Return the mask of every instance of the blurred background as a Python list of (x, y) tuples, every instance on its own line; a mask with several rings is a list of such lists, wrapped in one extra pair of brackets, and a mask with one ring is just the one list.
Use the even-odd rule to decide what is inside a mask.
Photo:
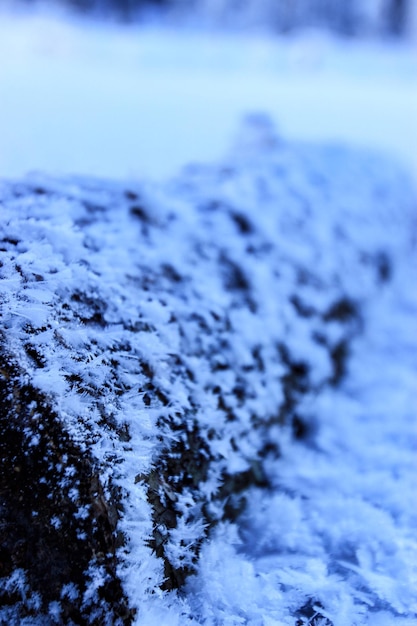
[(411, 0), (340, 0), (51, 0), (47, 3), (37, 0), (8, 0), (9, 7), (60, 6), (70, 8), (77, 12), (99, 17), (113, 18), (126, 22), (146, 20), (151, 17), (174, 21), (178, 23), (201, 24), (225, 28), (244, 28), (265, 27), (274, 32), (288, 32), (304, 27), (323, 27), (348, 36), (368, 34), (401, 36), (409, 33), (411, 29), (415, 2)]
[(0, 177), (17, 177), (34, 170), (66, 174), (72, 173), (119, 178), (167, 178), (188, 162), (218, 160), (230, 150), (241, 119), (252, 112), (267, 113), (284, 139), (323, 141), (363, 146), (391, 154), (417, 175), (417, 0), (193, 0), (51, 0), (47, 3), (34, 0), (0, 0)]

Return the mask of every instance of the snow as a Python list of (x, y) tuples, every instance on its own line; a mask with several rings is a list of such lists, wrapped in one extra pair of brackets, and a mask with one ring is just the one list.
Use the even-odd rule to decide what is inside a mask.
[(176, 173), (185, 163), (215, 161), (228, 150), (240, 118), (251, 111), (264, 111), (270, 115), (285, 138), (340, 141), (393, 153), (416, 172), (417, 123), (417, 59), (415, 43), (344, 42), (314, 31), (303, 33), (288, 39), (264, 35), (225, 34), (166, 29), (149, 26), (123, 28), (61, 19), (47, 15), (13, 16), (3, 13), (0, 17), (0, 169), (1, 175), (16, 177), (35, 170), (65, 174), (84, 174), (114, 178), (151, 177), (163, 179)]
[[(120, 525), (129, 542), (119, 552), (122, 583), (141, 625), (352, 626), (412, 626), (417, 618), (416, 463), (417, 314), (415, 228), (415, 200), (407, 180), (390, 160), (337, 147), (285, 143), (283, 137), (346, 141), (392, 152), (417, 172), (415, 114), (417, 65), (410, 45), (347, 44), (313, 33), (291, 40), (213, 35), (68, 23), (47, 17), (21, 18), (0, 16), (0, 169), (4, 176), (21, 177), (28, 169), (131, 178), (127, 184), (83, 178), (56, 179), (37, 174), (23, 180), (21, 196), (2, 183), (2, 229), (7, 227), (8, 247), (2, 267), (1, 295), (7, 338), (41, 390), (51, 394), (74, 440), (91, 447), (100, 463), (103, 483), (111, 479), (124, 489), (125, 509)], [(250, 487), (247, 508), (236, 521), (221, 521), (203, 544), (197, 568), (182, 591), (162, 592), (163, 566), (147, 545), (154, 524), (143, 480), (164, 447), (175, 444), (175, 430), (158, 426), (158, 419), (178, 412), (183, 421), (198, 406), (198, 424), (205, 436), (212, 427), (219, 433), (208, 445), (217, 464), (199, 487), (216, 517), (223, 505), (214, 499), (223, 472), (243, 472), (260, 455), (266, 431), (253, 428), (253, 415), (267, 422), (284, 402), (284, 362), (277, 358), (275, 343), (284, 337), (293, 359), (308, 362), (313, 391), (300, 401), (299, 409), (312, 429), (304, 441), (293, 440), (288, 429), (271, 425), (267, 435), (281, 453), (263, 461), (271, 488)], [(174, 564), (183, 563), (205, 531), (193, 490), (181, 492), (177, 504), (184, 517), (167, 535), (167, 553)], [(217, 167), (192, 168), (165, 185), (142, 183), (145, 174), (162, 179), (189, 160), (217, 160), (234, 132), (237, 118), (251, 110), (268, 111), (280, 127), (277, 136), (266, 117), (252, 115), (229, 158)], [(333, 368), (327, 350), (312, 338), (312, 328), (335, 347), (347, 334), (353, 344), (347, 377), (339, 388), (327, 384)], [(360, 304), (361, 326), (323, 320), (336, 300), (347, 297)], [(307, 323), (291, 303), (300, 267), (307, 267), (318, 280), (298, 288), (317, 319)], [(94, 299), (105, 330), (87, 325), (88, 306), (69, 297), (85, 291)], [(144, 362), (153, 370), (154, 384), (170, 401), (146, 405)], [(236, 266), (242, 268), (258, 310), (230, 285)], [(22, 351), (21, 336), (45, 358), (45, 368), (36, 370)], [(93, 602), (105, 574), (94, 570), (83, 601)], [(219, 386), (237, 420), (228, 423), (213, 390)], [(129, 428), (130, 441), (124, 441), (103, 424), (103, 417)], [(140, 200), (126, 201), (126, 186), (138, 195), (150, 221), (132, 218)], [(25, 573), (17, 570), (7, 585), (25, 591)], [(169, 268), (184, 278), (174, 286), (155, 268)], [(246, 385), (243, 404), (232, 392), (243, 379)], [(105, 389), (106, 403), (98, 408), (91, 396)], [(239, 230), (249, 228), (253, 256)], [(48, 616), (59, 621), (60, 605), (54, 602)], [(69, 383), (70, 374), (83, 380), (83, 390)], [(27, 194), (27, 189), (46, 188), (47, 196)], [(155, 293), (146, 286), (144, 278), (159, 281)], [(172, 486), (161, 482), (160, 488), (170, 500)], [(118, 354), (117, 376), (108, 356)], [(75, 598), (79, 590), (70, 585), (64, 593)], [(384, 283), (384, 258), (392, 277)], [(256, 371), (256, 360), (266, 363), (265, 371)], [(71, 302), (67, 316), (59, 305)], [(12, 624), (11, 608), (2, 614)], [(40, 599), (27, 598), (29, 608)]]
[[(327, 624), (338, 626), (409, 625), (417, 614), (417, 552), (414, 498), (416, 433), (416, 294), (410, 287), (415, 281), (415, 200), (408, 180), (389, 159), (336, 147), (280, 143), (266, 118), (252, 117), (233, 157), (219, 166), (192, 168), (163, 186), (105, 182), (91, 179), (52, 180), (40, 174), (1, 188), (4, 241), (1, 290), (7, 341), (34, 383), (52, 399), (74, 441), (92, 451), (99, 464), (103, 485), (116, 484), (122, 489), (124, 509), (119, 525), (127, 540), (119, 550), (119, 572), (138, 624), (268, 625)], [(154, 528), (144, 479), (179, 444), (186, 423), (198, 427), (197, 444), (213, 462), (196, 487), (179, 488), (182, 473), (154, 475), (152, 489), (181, 513), (174, 528), (158, 524), (167, 559), (175, 566), (191, 563), (195, 546), (202, 542), (198, 564), (181, 592), (159, 590), (165, 576), (161, 561), (147, 546)], [(297, 410), (311, 431), (300, 442), (290, 437), (290, 425), (280, 424), (276, 416), (286, 400), (285, 379), (290, 359), (308, 369), (309, 391), (297, 399)], [(215, 496), (225, 476), (255, 468), (266, 473), (270, 487), (250, 486), (245, 511), (236, 520), (222, 521), (225, 502)], [(335, 364), (331, 351), (346, 341), (354, 344), (348, 374), (340, 388), (330, 384)], [(92, 568), (83, 604), (93, 602), (105, 574)], [(206, 540), (203, 502), (216, 524)], [(29, 344), (44, 366), (36, 367), (25, 352)], [(279, 456), (263, 453), (266, 442), (280, 450)], [(78, 492), (67, 484), (68, 494), (76, 501)], [(155, 395), (147, 389), (151, 369)], [(254, 123), (260, 130), (260, 141), (254, 141)], [(59, 616), (59, 602), (48, 613)], [(356, 319), (353, 303), (357, 303), (361, 319)], [(127, 427), (130, 438), (119, 436)], [(294, 292), (302, 303), (294, 306)]]
[(310, 447), (286, 439), (281, 460), (272, 462), (269, 471), (275, 488), (270, 495), (255, 489), (248, 499), (249, 507), (236, 528), (227, 525), (218, 529), (213, 539), (204, 546), (198, 575), (188, 583), (188, 597), (193, 615), (199, 615), (206, 624), (295, 624), (291, 609), (314, 602), (317, 610), (306, 613), (303, 623), (340, 626), (370, 624), (412, 624), (417, 614), (417, 561), (415, 492), (417, 439), (415, 394), (417, 389), (416, 332), (417, 297), (414, 288), (416, 257), (405, 254), (393, 285), (368, 303), (365, 310), (365, 334), (355, 345), (346, 383), (338, 390), (329, 388), (308, 401), (307, 411), (319, 423)]
[[(415, 297), (411, 297), (406, 308), (397, 293), (385, 298), (382, 316), (381, 307), (368, 313), (373, 321), (364, 339), (357, 343), (348, 381), (341, 392), (323, 393), (309, 409), (319, 416), (320, 426), (314, 449), (306, 453), (305, 447), (294, 444), (286, 445), (283, 457), (271, 470), (279, 493), (269, 498), (261, 497), (254, 501), (243, 522), (244, 544), (236, 550), (242, 560), (251, 558), (256, 575), (266, 582), (280, 586), (285, 585), (288, 595), (302, 592), (307, 602), (310, 597), (319, 598), (326, 611), (321, 611), (335, 624), (379, 624), (381, 608), (390, 606), (393, 613), (381, 623), (403, 623), (403, 617), (417, 612), (416, 579), (416, 545), (411, 528), (415, 526), (416, 431), (415, 416), (416, 360), (410, 349), (415, 337), (415, 323), (409, 315), (416, 307)], [(408, 329), (408, 335), (399, 340), (398, 329)], [(372, 607), (371, 615), (367, 615), (366, 605)]]

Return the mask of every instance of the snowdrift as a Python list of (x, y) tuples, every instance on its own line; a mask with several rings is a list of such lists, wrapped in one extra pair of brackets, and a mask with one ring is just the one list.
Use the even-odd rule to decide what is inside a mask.
[[(312, 414), (310, 401), (329, 389), (337, 390), (347, 376), (352, 346), (368, 324), (367, 307), (389, 289), (399, 262), (411, 249), (415, 205), (407, 178), (391, 163), (374, 155), (340, 148), (286, 144), (266, 135), (259, 150), (247, 145), (222, 165), (192, 166), (166, 185), (71, 178), (61, 180), (33, 174), (22, 181), (1, 183), (0, 293), (2, 313), (1, 337), (0, 494), (1, 525), (0, 622), (11, 624), (151, 624), (149, 605), (157, 603), (166, 608), (166, 623), (256, 623), (204, 615), (179, 618), (186, 582), (200, 570), (200, 554), (219, 524), (232, 524), (245, 514), (252, 493), (272, 493), (268, 470), (282, 455), (285, 441), (298, 440), (313, 446), (321, 415)], [(292, 623), (315, 623), (314, 598), (307, 613), (293, 613)]]

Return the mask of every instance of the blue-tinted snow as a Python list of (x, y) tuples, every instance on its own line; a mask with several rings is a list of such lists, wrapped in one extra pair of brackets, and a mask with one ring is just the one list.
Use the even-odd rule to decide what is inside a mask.
[[(338, 626), (411, 625), (416, 616), (417, 519), (415, 505), (417, 299), (416, 295), (415, 200), (407, 179), (393, 163), (373, 155), (332, 147), (287, 144), (277, 139), (265, 117), (251, 117), (232, 158), (221, 166), (193, 168), (165, 186), (145, 185), (139, 191), (153, 224), (146, 240), (139, 237), (141, 222), (128, 213), (123, 185), (84, 179), (53, 180), (40, 175), (22, 182), (22, 195), (3, 184), (2, 218), (10, 240), (16, 238), (20, 271), (16, 280), (13, 256), (4, 255), (1, 290), (8, 341), (32, 374), (34, 383), (51, 397), (78, 445), (90, 447), (100, 465), (103, 483), (111, 476), (123, 489), (125, 510), (119, 525), (129, 541), (120, 551), (119, 571), (131, 604), (139, 609), (136, 623), (149, 626), (183, 624), (267, 626), (273, 624), (294, 626), (296, 619)], [(312, 426), (311, 436), (302, 443), (293, 442), (287, 429), (271, 425), (267, 436), (279, 446), (282, 457), (265, 462), (272, 491), (252, 489), (244, 516), (235, 523), (221, 523), (203, 545), (196, 575), (190, 578), (183, 593), (159, 591), (164, 568), (146, 545), (153, 528), (144, 483), (135, 477), (147, 474), (160, 447), (157, 419), (165, 410), (186, 415), (189, 403), (199, 407), (196, 418), (203, 434), (213, 427), (216, 435), (208, 444), (214, 459), (213, 472), (200, 488), (208, 500), (218, 487), (222, 472), (242, 471), (262, 447), (266, 431), (253, 429), (252, 415), (268, 421), (282, 403), (282, 367), (273, 345), (283, 340), (294, 357), (309, 364), (313, 392), (307, 394), (300, 409)], [(328, 340), (336, 344), (344, 330), (337, 321), (323, 323), (326, 310), (343, 295), (360, 305), (363, 326), (354, 346), (349, 373), (340, 389), (326, 386), (331, 370), (327, 351), (314, 340), (314, 329), (328, 334)], [(176, 505), (184, 512), (183, 522), (170, 532), (166, 551), (173, 563), (187, 557), (188, 547), (203, 534), (200, 519), (186, 519), (195, 494), (183, 491)], [(212, 389), (218, 384), (227, 392), (252, 362), (255, 345), (259, 345), (266, 368), (244, 376), (248, 398), (243, 406), (234, 405), (235, 421), (226, 422)], [(78, 288), (104, 303), (105, 332), (78, 322), (82, 309), (67, 313), (60, 307)], [(256, 311), (226, 289), (216, 267), (219, 252), (239, 265), (250, 282)], [(170, 396), (170, 407), (147, 407), (140, 392), (143, 360), (153, 369), (158, 386)], [(314, 280), (300, 291), (320, 313), (311, 323), (296, 315), (291, 302), (300, 269), (310, 268)], [(153, 268), (171, 265), (186, 278), (174, 289), (161, 285), (155, 299), (141, 282)], [(228, 315), (227, 346), (221, 347), (222, 330), (206, 335), (193, 317), (196, 310), (202, 319)], [(44, 358), (44, 368), (33, 368), (19, 344), (28, 327), (37, 330), (26, 337)], [(91, 393), (80, 393), (67, 381), (72, 373), (94, 390), (106, 389), (106, 405), (100, 408)], [(101, 425), (103, 409), (120, 427), (128, 423), (131, 439), (125, 443)], [(240, 224), (253, 223), (252, 255), (230, 216), (238, 209)], [(181, 355), (193, 374), (193, 383), (173, 374), (175, 352)], [(116, 350), (119, 362), (116, 379), (107, 355)], [(25, 185), (49, 190), (36, 197), (24, 194)], [(91, 572), (91, 599), (100, 583), (100, 572)], [(378, 277), (378, 254), (389, 260), (389, 268)], [(226, 359), (230, 369), (212, 368)], [(238, 440), (238, 454), (230, 443)], [(123, 384), (122, 395), (113, 385)]]
[[(364, 334), (356, 343), (344, 387), (309, 398), (306, 410), (317, 425), (311, 444), (293, 443), (286, 432), (276, 431), (283, 455), (267, 468), (275, 489), (269, 495), (253, 489), (247, 511), (237, 524), (221, 525), (203, 549), (198, 572), (181, 595), (160, 593), (161, 566), (143, 547), (152, 523), (143, 486), (133, 480), (137, 473), (148, 468), (153, 451), (155, 415), (144, 411), (139, 397), (125, 397), (123, 407), (106, 407), (128, 421), (136, 449), (126, 449), (120, 478), (129, 481), (129, 499), (123, 526), (131, 542), (121, 571), (131, 603), (140, 606), (137, 626), (181, 626), (186, 624), (268, 626), (294, 626), (294, 611), (306, 605), (305, 623), (317, 616), (316, 625), (329, 619), (335, 626), (414, 626), (417, 614), (416, 413), (417, 363), (417, 314), (415, 249), (409, 245), (416, 219), (399, 211), (409, 190), (391, 167), (382, 161), (359, 157), (346, 159), (343, 151), (319, 151), (300, 157), (335, 181), (336, 192), (325, 201), (307, 233), (310, 245), (297, 245), (297, 224), (283, 220), (290, 237), (280, 239), (282, 253), (319, 268), (330, 281), (336, 260), (346, 288), (361, 298), (364, 308)], [(166, 175), (193, 158), (217, 158), (227, 144), (239, 116), (252, 109), (269, 110), (285, 134), (306, 138), (344, 139), (390, 150), (415, 166), (416, 65), (410, 47), (363, 46), (362, 53), (317, 36), (285, 43), (262, 39), (207, 37), (132, 29), (127, 35), (115, 29), (70, 26), (48, 18), (18, 22), (1, 15), (0, 116), (0, 171), (17, 176), (30, 169), (116, 176)], [(15, 298), (20, 280), (3, 268), (2, 295), (8, 304), (10, 330), (28, 322), (40, 328), (48, 321), (52, 294), (60, 292), (60, 285), (82, 283), (86, 279), (85, 259), (79, 257), (82, 235), (66, 216), (76, 217), (77, 205), (58, 200), (52, 221), (49, 207), (35, 220), (18, 223), (18, 236), (32, 242), (31, 251), (19, 250), (33, 274), (48, 274), (48, 289), (26, 289), (25, 299)], [(375, 294), (366, 277), (351, 271), (358, 259), (333, 246), (331, 259), (320, 256), (320, 247), (332, 241), (331, 214), (346, 211), (348, 235), (356, 245), (387, 248), (395, 262), (394, 280)], [(251, 176), (268, 170), (268, 160), (254, 161), (243, 176), (222, 191), (222, 199), (255, 214), (258, 226), (268, 232), (270, 215), (256, 197)], [(307, 350), (303, 330), (288, 312), (266, 299), (261, 325), (246, 312), (236, 313), (235, 324), (249, 343), (269, 324), (276, 328), (276, 312), (293, 330), (288, 337), (294, 352)], [(178, 336), (163, 329), (167, 311), (156, 301), (126, 304), (125, 317), (137, 315), (138, 308), (161, 328), (161, 336), (140, 347), (159, 369), (166, 345), (177, 346)], [(88, 399), (69, 393), (59, 371), (45, 369), (34, 382), (47, 392), (66, 392), (62, 399), (69, 420), (89, 410)], [(135, 245), (132, 234), (121, 221), (117, 227), (127, 246), (118, 250), (117, 265), (110, 254), (99, 260), (93, 271), (114, 271), (114, 284), (108, 299), (115, 298)], [(154, 210), (164, 220), (172, 201), (186, 216), (175, 232), (177, 237), (194, 232), (193, 215), (178, 189), (168, 193), (150, 190)], [(212, 306), (222, 308), (224, 296), (212, 276), (201, 276), (201, 293), (209, 292)], [(61, 341), (80, 351), (90, 338), (82, 327), (62, 332)], [(276, 186), (272, 201), (294, 213), (301, 208), (295, 197)], [(267, 397), (261, 385), (257, 390), (266, 406), (278, 403), (281, 389), (274, 389), (266, 373)], [(256, 266), (250, 270), (260, 295), (267, 291), (268, 271)], [(303, 166), (292, 184), (314, 203), (314, 185), (306, 185)], [(318, 376), (326, 376), (326, 359), (310, 345), (309, 353)], [(210, 192), (210, 171), (202, 172), (201, 186), (191, 200), (202, 201)], [(96, 439), (96, 455), (103, 459), (114, 454), (114, 442)], [(40, 347), (48, 346), (59, 329), (52, 327), (36, 337)], [(379, 199), (363, 197), (369, 181), (380, 181)], [(168, 236), (158, 262), (179, 253)], [(218, 455), (229, 456), (230, 467), (242, 461), (218, 440)], [(292, 280), (290, 264), (283, 268), (283, 299)], [(293, 156), (289, 149), (279, 162), (284, 178)], [(123, 332), (115, 324), (107, 342), (120, 342)], [(211, 373), (195, 362), (203, 387)], [(235, 347), (237, 360), (245, 362), (245, 341)], [(17, 571), (11, 585), (24, 586), (24, 574)], [(213, 420), (214, 413), (209, 405), (200, 420)], [(229, 247), (237, 256), (243, 252), (232, 238)], [(95, 385), (104, 370), (96, 362)], [(78, 181), (73, 180), (70, 193), (77, 195)], [(89, 199), (100, 202), (95, 186)], [(216, 477), (204, 489), (217, 489)], [(31, 217), (31, 205), (19, 209)], [(130, 417), (141, 410), (141, 422)], [(66, 187), (56, 182), (58, 196)], [(77, 365), (67, 361), (61, 365), (68, 369)], [(60, 607), (50, 607), (51, 618)], [(190, 326), (190, 342), (196, 334)]]
[(42, 15), (16, 18), (0, 13), (0, 173), (16, 177), (34, 170), (125, 178), (151, 176), (161, 179), (173, 174), (187, 162), (217, 160), (227, 150), (238, 119), (250, 111), (264, 110), (271, 116), (284, 136), (299, 139), (343, 141), (391, 152), (417, 170), (416, 152), (417, 68), (415, 43), (340, 42), (320, 33), (310, 32), (286, 39), (265, 35), (231, 35), (152, 28), (101, 26), (62, 20)]

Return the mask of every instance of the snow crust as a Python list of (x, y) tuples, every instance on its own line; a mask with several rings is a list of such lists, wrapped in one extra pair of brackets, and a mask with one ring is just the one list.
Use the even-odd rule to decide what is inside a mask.
[[(54, 179), (39, 175), (0, 184), (2, 259), (0, 292), (5, 343), (35, 385), (50, 398), (72, 440), (95, 456), (108, 497), (118, 485), (124, 509), (118, 524), (126, 538), (119, 550), (119, 573), (131, 605), (137, 609), (136, 625), (254, 625), (411, 626), (417, 615), (417, 519), (415, 505), (417, 295), (415, 291), (415, 201), (409, 181), (393, 163), (373, 155), (330, 146), (288, 145), (277, 138), (265, 118), (252, 118), (231, 159), (219, 166), (191, 167), (168, 185), (114, 183), (85, 178)], [(193, 432), (210, 466), (187, 487), (179, 484), (187, 475), (185, 456), (179, 460), (179, 475), (156, 476), (158, 499), (177, 510), (177, 525), (161, 524), (164, 555), (174, 567), (193, 569), (180, 591), (162, 591), (165, 573), (162, 559), (148, 546), (155, 535), (155, 523), (146, 480), (165, 458), (191, 445)], [(246, 508), (230, 519), (223, 514), (230, 495), (217, 497), (226, 478), (255, 471), (259, 464), (268, 485), (247, 485)], [(309, 383), (288, 399), (288, 369), (301, 366)], [(305, 425), (306, 435), (296, 440), (293, 430), (296, 415)], [(91, 573), (91, 598), (100, 584), (100, 572)], [(352, 351), (347, 373), (339, 352)], [(59, 620), (59, 607), (51, 607), (48, 620)], [(207, 519), (216, 521), (207, 537)]]

